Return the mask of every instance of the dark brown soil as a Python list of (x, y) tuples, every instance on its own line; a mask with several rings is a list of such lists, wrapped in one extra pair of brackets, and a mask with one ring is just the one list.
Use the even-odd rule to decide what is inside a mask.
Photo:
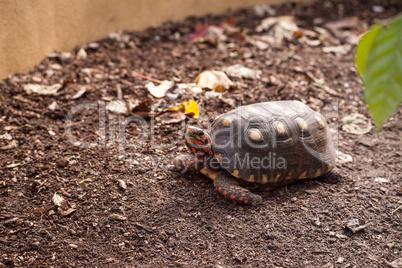
[[(349, 37), (362, 33), (365, 27), (395, 15), (402, 10), (401, 1), (322, 1), (309, 4), (285, 4), (274, 7), (278, 15), (294, 15), (300, 28), (313, 30), (317, 22), (321, 28), (327, 21), (338, 21), (346, 17), (358, 17), (358, 22), (325, 37), (323, 46), (308, 46), (294, 39), (264, 50), (257, 48), (238, 35), (230, 36), (221, 47), (190, 41), (187, 37), (198, 23), (220, 25), (228, 20), (247, 32), (246, 37), (260, 35), (254, 30), (261, 20), (249, 9), (166, 24), (141, 32), (123, 32), (123, 41), (110, 38), (97, 42), (98, 46), (84, 45), (73, 50), (71, 58), (49, 57), (27, 74), (18, 74), (0, 82), (0, 135), (9, 134), (12, 139), (0, 138), (0, 267), (133, 267), (171, 267), (175, 266), (236, 267), (385, 267), (402, 255), (401, 117), (400, 110), (391, 118), (378, 135), (374, 129), (366, 135), (352, 135), (341, 130), (341, 118), (355, 112), (370, 116), (363, 101), (362, 84), (354, 65), (355, 45), (344, 55), (323, 52), (323, 47), (348, 44)], [(202, 109), (200, 119), (187, 118), (184, 122), (206, 128), (216, 115), (232, 109), (235, 102), (246, 104), (274, 100), (297, 99), (322, 112), (325, 107), (332, 107), (329, 121), (337, 132), (339, 151), (352, 156), (353, 161), (339, 165), (343, 178), (337, 183), (331, 184), (316, 180), (307, 180), (263, 193), (263, 203), (256, 207), (237, 206), (225, 200), (214, 190), (212, 182), (201, 175), (186, 175), (169, 172), (166, 167), (174, 156), (187, 151), (182, 137), (183, 124), (169, 122), (165, 114), (155, 120), (146, 119), (147, 127), (155, 132), (141, 143), (142, 131), (138, 122), (131, 122), (124, 133), (128, 144), (118, 143), (118, 124), (129, 117), (106, 114), (106, 145), (82, 149), (69, 142), (65, 122), (67, 114), (80, 103), (99, 105), (100, 109), (83, 109), (73, 116), (72, 132), (79, 141), (98, 142), (103, 103), (115, 99), (120, 88), (124, 95), (135, 94), (137, 98), (152, 98), (144, 87), (147, 81), (133, 75), (133, 71), (161, 80), (169, 80), (176, 75), (189, 84), (203, 70), (220, 69), (237, 63), (262, 71), (262, 78), (254, 80), (231, 78), (237, 85), (236, 89), (224, 95), (224, 100), (206, 98), (204, 93), (193, 96)], [(63, 88), (54, 96), (27, 95), (22, 87), (28, 83), (49, 85), (62, 82)], [(168, 107), (174, 107), (189, 97), (183, 96), (176, 100), (165, 98), (161, 101), (153, 100), (157, 113)], [(369, 224), (364, 230), (352, 233), (346, 226), (351, 219), (357, 219)], [(56, 192), (68, 202), (59, 208), (52, 200)], [(311, 76), (324, 80), (330, 91), (313, 83)], [(88, 91), (76, 100), (71, 97), (84, 85)], [(88, 54), (87, 59), (77, 59), (77, 53), (82, 46)], [(375, 4), (385, 7), (384, 13), (374, 13), (371, 8)], [(55, 100), (58, 106), (54, 111), (48, 108)], [(13, 143), (15, 148), (2, 148)]]

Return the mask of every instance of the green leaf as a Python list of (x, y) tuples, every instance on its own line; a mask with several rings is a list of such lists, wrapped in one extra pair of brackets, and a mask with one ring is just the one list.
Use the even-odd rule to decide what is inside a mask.
[(364, 73), (366, 67), (366, 63), (367, 57), (372, 48), (377, 36), (382, 29), (383, 31), (383, 29), (382, 25), (376, 25), (371, 29), (363, 36), (359, 42), (356, 54), (356, 66), (359, 73), (362, 78)]
[[(367, 54), (365, 67), (359, 71), (363, 74), (362, 77), (365, 89), (364, 93), (366, 102), (375, 122), (377, 126), (377, 131), (380, 131), (384, 121), (392, 115), (402, 101), (402, 16), (399, 16), (389, 27), (382, 30), (377, 33), (371, 48)], [(363, 62), (365, 50), (360, 53), (359, 64)]]

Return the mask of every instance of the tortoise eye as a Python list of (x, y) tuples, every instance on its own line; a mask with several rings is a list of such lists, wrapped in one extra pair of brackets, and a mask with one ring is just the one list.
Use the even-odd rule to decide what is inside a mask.
[(197, 130), (196, 133), (197, 136), (201, 138), (204, 136), (204, 132), (201, 130)]

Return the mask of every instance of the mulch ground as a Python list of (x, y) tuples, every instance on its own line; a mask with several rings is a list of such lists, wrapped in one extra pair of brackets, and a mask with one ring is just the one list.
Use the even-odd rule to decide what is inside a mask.
[[(313, 35), (321, 31), (322, 36), (318, 45), (302, 43), (300, 34), (278, 45), (260, 46), (253, 42), (265, 34), (256, 32), (255, 28), (263, 18), (257, 16), (252, 8), (165, 24), (139, 32), (121, 32), (92, 44), (85, 44), (66, 54), (51, 55), (28, 73), (11, 76), (0, 83), (0, 267), (189, 267), (238, 267), (397, 267), (395, 262), (402, 254), (401, 118), (400, 110), (385, 124), (382, 133), (376, 133), (374, 128), (365, 135), (353, 135), (342, 130), (342, 118), (352, 113), (359, 113), (370, 117), (363, 100), (362, 84), (354, 65), (355, 40), (368, 26), (397, 14), (402, 8), (399, 1), (322, 1), (315, 3), (284, 4), (272, 7), (278, 15), (293, 15), (302, 33)], [(199, 174), (183, 174), (171, 172), (167, 168), (174, 156), (187, 151), (183, 139), (183, 127), (188, 124), (206, 128), (217, 115), (230, 110), (236, 105), (294, 98), (325, 114), (335, 132), (338, 150), (353, 158), (338, 164), (343, 178), (334, 185), (318, 180), (306, 180), (263, 193), (263, 203), (256, 207), (238, 206), (223, 199), (214, 189), (211, 181)], [(135, 72), (160, 80), (169, 80), (176, 76), (189, 84), (202, 70), (219, 70), (237, 63), (263, 72), (261, 77), (254, 80), (230, 77), (238, 86), (220, 98), (206, 98), (205, 93), (158, 99), (153, 98), (144, 86), (148, 81), (136, 76)], [(229, 35), (218, 46), (189, 40), (188, 35), (193, 33), (197, 24), (222, 25), (223, 22), (241, 30)], [(195, 99), (202, 111), (199, 119), (166, 113), (151, 120), (149, 110), (154, 109), (157, 114), (190, 98)], [(142, 105), (128, 115), (117, 115), (102, 108), (112, 100), (116, 100), (119, 93), (140, 100)], [(28, 84), (51, 84), (62, 83), (62, 88), (54, 95), (27, 94), (23, 87)], [(94, 109), (84, 108), (74, 114), (71, 124), (65, 124), (66, 116), (79, 104), (92, 104)], [(355, 234), (346, 226), (354, 218), (367, 225)], [(78, 141), (96, 143), (84, 150), (69, 140), (69, 130)], [(134, 114), (144, 116), (144, 121), (133, 120), (124, 126), (124, 121)], [(343, 47), (340, 51), (325, 53), (323, 47)], [(372, 5), (385, 7), (382, 13), (373, 12)], [(73, 96), (81, 89), (86, 90), (82, 96)], [(106, 130), (99, 129), (99, 122), (104, 122)], [(77, 52), (82, 48), (86, 51), (86, 57)]]

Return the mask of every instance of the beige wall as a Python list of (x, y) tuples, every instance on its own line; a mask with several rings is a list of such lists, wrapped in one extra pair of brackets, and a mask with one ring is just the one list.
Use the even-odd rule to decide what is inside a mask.
[(48, 54), (55, 51), (68, 51), (80, 44), (96, 40), (105, 37), (109, 33), (118, 29), (137, 30), (147, 27), (160, 24), (165, 21), (182, 19), (191, 15), (202, 15), (208, 13), (217, 13), (222, 12), (229, 8), (234, 8), (261, 3), (275, 3), (282, 2), (286, 0), (114, 0), (0, 0), (0, 79), (6, 78), (10, 74), (27, 71), (42, 60)]

